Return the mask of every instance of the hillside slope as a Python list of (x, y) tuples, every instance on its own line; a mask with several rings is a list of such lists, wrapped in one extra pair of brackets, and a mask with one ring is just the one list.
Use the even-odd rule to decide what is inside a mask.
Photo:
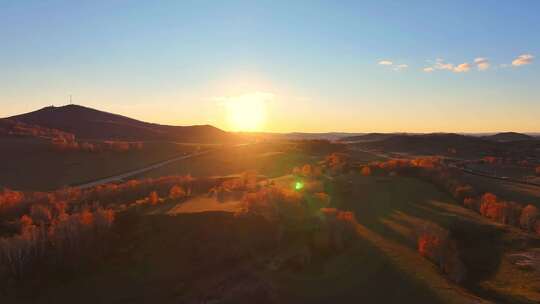
[(75, 134), (77, 138), (99, 140), (109, 139), (122, 140), (170, 140), (186, 142), (220, 142), (233, 140), (233, 136), (224, 131), (209, 125), (183, 126), (172, 126), (149, 123), (114, 114), (101, 111), (77, 105), (68, 105), (59, 107), (48, 107), (35, 111), (10, 117), (8, 118), (25, 123), (59, 130)]

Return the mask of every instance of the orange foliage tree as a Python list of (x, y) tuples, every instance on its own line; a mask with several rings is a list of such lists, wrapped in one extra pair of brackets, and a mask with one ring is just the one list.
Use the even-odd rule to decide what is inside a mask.
[(152, 205), (157, 205), (159, 202), (159, 197), (156, 191), (152, 191), (149, 195), (148, 198), (148, 202)]
[(364, 176), (370, 176), (371, 174), (371, 168), (368, 166), (364, 166), (363, 168), (362, 166), (361, 173)]
[(520, 218), (520, 227), (528, 231), (534, 231), (536, 227), (536, 223), (540, 221), (540, 212), (537, 207), (534, 206), (529, 204), (524, 208), (523, 209)]
[(178, 185), (175, 185), (170, 189), (169, 194), (169, 198), (174, 199), (178, 199), (182, 198), (186, 196), (186, 192), (183, 188)]

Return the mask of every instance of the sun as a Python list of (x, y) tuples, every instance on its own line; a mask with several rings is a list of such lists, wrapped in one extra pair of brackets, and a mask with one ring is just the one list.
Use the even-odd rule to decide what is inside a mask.
[(260, 131), (264, 124), (266, 119), (266, 103), (269, 98), (267, 93), (256, 92), (227, 98), (225, 102), (227, 113), (227, 118), (229, 126), (233, 131), (245, 131), (247, 132)]

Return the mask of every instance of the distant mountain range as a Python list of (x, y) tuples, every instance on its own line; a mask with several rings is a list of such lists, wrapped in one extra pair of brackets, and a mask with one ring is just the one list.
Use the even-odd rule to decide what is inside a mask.
[[(351, 142), (377, 141), (389, 138), (396, 136), (406, 136), (433, 135), (454, 134), (452, 133), (427, 133), (423, 134), (419, 133), (369, 133), (365, 134), (358, 134), (360, 135), (342, 137), (341, 140)], [(521, 133), (513, 132), (503, 132), (501, 133), (491, 134), (487, 135), (483, 134), (458, 134), (460, 135), (474, 137), (492, 141), (503, 142), (530, 140), (540, 139), (535, 133), (535, 136)]]
[(346, 138), (353, 144), (366, 149), (421, 155), (450, 155), (467, 157), (472, 156), (477, 157), (485, 155), (508, 156), (512, 155), (517, 151), (529, 151), (531, 155), (535, 153), (536, 149), (540, 149), (540, 139), (528, 135), (517, 133), (503, 133), (487, 136), (477, 136), (449, 133), (409, 134), (401, 134), (391, 133), (387, 134), (370, 134)]
[(309, 140), (316, 139), (339, 140), (349, 142), (377, 142), (391, 139), (403, 143), (418, 142), (424, 139), (437, 140), (443, 137), (450, 142), (457, 140), (456, 145), (464, 141), (508, 142), (534, 140), (540, 137), (514, 132), (508, 132), (493, 134), (466, 134), (462, 135), (446, 133), (433, 133), (429, 134), (409, 133), (348, 133), (342, 132), (308, 133), (299, 132), (285, 133), (269, 133), (265, 132), (253, 133), (235, 133), (227, 132), (210, 125), (178, 126), (163, 125), (141, 121), (120, 115), (106, 112), (78, 105), (67, 105), (58, 107), (50, 106), (28, 113), (7, 117), (8, 121), (21, 123), (32, 126), (57, 130), (74, 134), (78, 139), (93, 140), (114, 140), (133, 141), (162, 140), (184, 142), (226, 142), (256, 138), (269, 139), (298, 140)]
[(74, 134), (77, 138), (89, 140), (118, 140), (129, 141), (152, 140), (166, 140), (182, 142), (223, 142), (235, 140), (235, 135), (209, 125), (181, 126), (175, 126), (163, 125), (145, 122), (119, 115), (77, 105), (68, 105), (59, 107), (50, 106), (39, 110), (6, 118), (10, 120), (62, 131)]
[(368, 134), (363, 134), (354, 136), (350, 136), (341, 138), (342, 141), (360, 142), (363, 141), (376, 141), (381, 140), (395, 136), (400, 135), (408, 135), (405, 133), (366, 133)]

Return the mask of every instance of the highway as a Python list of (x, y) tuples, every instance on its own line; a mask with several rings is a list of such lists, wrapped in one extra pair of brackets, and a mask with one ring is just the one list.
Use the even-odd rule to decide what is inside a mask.
[(78, 188), (83, 189), (92, 187), (113, 182), (121, 181), (139, 174), (153, 170), (162, 167), (171, 163), (200, 156), (207, 154), (211, 152), (215, 151), (215, 149), (207, 150), (186, 155), (182, 155), (163, 161), (141, 168), (120, 174), (103, 178), (77, 185), (73, 185), (74, 188)]

